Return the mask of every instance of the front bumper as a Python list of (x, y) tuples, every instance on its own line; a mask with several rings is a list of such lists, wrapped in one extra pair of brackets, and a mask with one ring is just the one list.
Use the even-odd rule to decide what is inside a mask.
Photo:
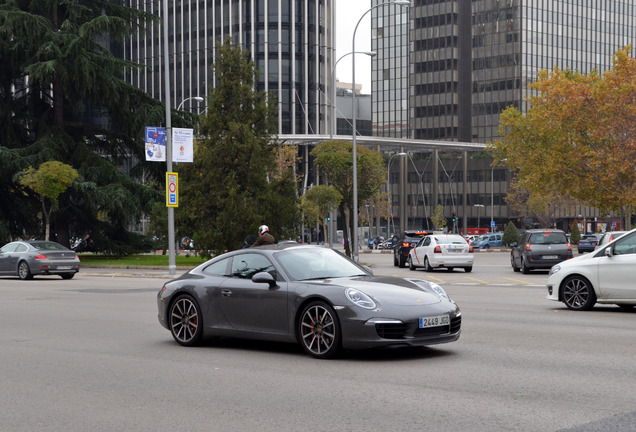
[(387, 347), (406, 347), (425, 346), (452, 342), (458, 340), (461, 332), (461, 312), (457, 309), (452, 312), (445, 311), (450, 314), (450, 325), (419, 329), (419, 317), (414, 316), (407, 319), (377, 319), (377, 324), (367, 319), (340, 319), (342, 331), (342, 346), (346, 349), (361, 349)]

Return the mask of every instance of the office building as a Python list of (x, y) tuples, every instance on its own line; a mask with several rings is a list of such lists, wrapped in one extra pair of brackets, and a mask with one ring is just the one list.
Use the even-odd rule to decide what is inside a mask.
[[(229, 36), (237, 43), (249, 51), (259, 73), (256, 89), (275, 93), (278, 103), (279, 134), (309, 134), (328, 133), (328, 110), (327, 83), (330, 77), (332, 60), (334, 53), (334, 0), (203, 0), (197, 1), (169, 0), (168, 8), (171, 104), (175, 108), (185, 101), (183, 109), (201, 113), (205, 105), (189, 98), (207, 96), (209, 87), (214, 84), (213, 66), (217, 43)], [(142, 70), (130, 70), (125, 78), (134, 85), (143, 89), (156, 99), (165, 100), (163, 26), (159, 23), (144, 31), (139, 31), (124, 47), (125, 58), (146, 67)], [(157, 0), (142, 1), (128, 0), (128, 6), (144, 10), (164, 18), (163, 1)]]

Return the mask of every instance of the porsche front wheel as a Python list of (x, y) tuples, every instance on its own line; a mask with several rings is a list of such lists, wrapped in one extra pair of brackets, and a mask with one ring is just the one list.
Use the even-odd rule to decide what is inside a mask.
[(335, 312), (331, 306), (322, 301), (315, 301), (306, 306), (301, 314), (298, 326), (298, 333), (300, 341), (305, 351), (312, 356), (320, 359), (333, 358), (339, 353), (341, 342), (341, 334), (339, 322)]

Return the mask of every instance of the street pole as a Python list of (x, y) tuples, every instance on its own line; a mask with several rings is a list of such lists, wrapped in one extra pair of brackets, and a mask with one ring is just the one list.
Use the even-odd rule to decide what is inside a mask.
[[(353, 180), (352, 184), (353, 190), (353, 247), (352, 251), (353, 261), (359, 262), (358, 218), (358, 202), (357, 179), (357, 129), (356, 125), (357, 109), (355, 98), (356, 93), (355, 76), (355, 54), (352, 58), (352, 122), (353, 166)], [(394, 0), (381, 3), (373, 6), (363, 13), (355, 26), (352, 38), (352, 48), (351, 52), (355, 53), (355, 38), (358, 27), (362, 19), (370, 12), (374, 9), (389, 4), (393, 4), (402, 6), (406, 6), (410, 5), (410, 1), (406, 0)]]

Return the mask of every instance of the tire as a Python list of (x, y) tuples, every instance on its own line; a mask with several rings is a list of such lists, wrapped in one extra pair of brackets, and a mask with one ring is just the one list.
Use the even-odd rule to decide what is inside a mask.
[(399, 266), (400, 268), (404, 268), (406, 265), (406, 259), (401, 256), (399, 258)]
[(525, 258), (524, 260), (522, 256), (521, 261), (521, 272), (524, 274), (528, 274), (530, 271), (530, 269), (526, 264)]
[(398, 261), (395, 255), (395, 252), (393, 255), (394, 260), (393, 258), (393, 265), (397, 267), (398, 265)]
[(203, 325), (200, 308), (195, 300), (190, 295), (182, 295), (173, 302), (170, 307), (168, 316), (169, 326), (173, 337), (178, 344), (185, 346), (196, 346), (200, 344), (202, 340), (203, 329)]
[(433, 271), (433, 267), (431, 266), (429, 262), (428, 257), (425, 257), (425, 263), (424, 261), (425, 271), (427, 272), (431, 272)]
[(322, 359), (334, 358), (341, 351), (341, 330), (337, 316), (333, 308), (325, 302), (321, 301), (316, 301), (309, 304), (303, 309), (298, 322), (297, 334), (300, 342), (303, 348), (307, 353), (315, 358)]
[(414, 265), (411, 257), (409, 255), (408, 262), (409, 266), (409, 270), (413, 270), (412, 271), (416, 270), (416, 269), (415, 265)]
[(62, 277), (61, 278), (65, 280), (68, 280), (72, 279), (75, 275), (75, 273), (63, 273), (59, 275)]
[(488, 245), (487, 243), (484, 247), (484, 249), (488, 250), (490, 247), (489, 243)]
[(580, 276), (571, 276), (564, 281), (562, 287), (562, 297), (563, 301), (569, 309), (576, 310), (588, 310), (592, 308), (596, 302), (596, 295), (594, 290), (588, 280)]
[(31, 274), (28, 264), (24, 261), (21, 261), (18, 266), (18, 277), (22, 280), (28, 280), (33, 278), (32, 272)]
[(520, 269), (517, 267), (516, 266), (514, 261), (514, 257), (511, 253), (510, 259), (511, 261), (511, 265), (514, 272), (520, 272)]
[(473, 272), (472, 271), (473, 267), (471, 266), (469, 267), (464, 267), (464, 271), (467, 273)]

